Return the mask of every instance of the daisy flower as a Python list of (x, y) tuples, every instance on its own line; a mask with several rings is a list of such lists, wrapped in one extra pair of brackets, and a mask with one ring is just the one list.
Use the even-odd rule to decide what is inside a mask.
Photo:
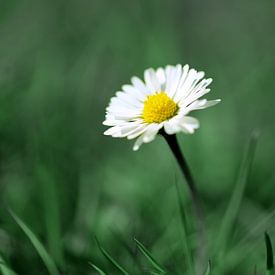
[(199, 99), (210, 91), (208, 87), (212, 80), (211, 78), (205, 79), (204, 72), (193, 69), (186, 65), (185, 66), (179, 65), (173, 66), (169, 65), (164, 68), (159, 68), (155, 70), (151, 68), (144, 71), (144, 82), (139, 78), (134, 76), (131, 80), (132, 84), (122, 86), (122, 90), (117, 92), (115, 96), (111, 98), (109, 105), (106, 110), (106, 116), (103, 124), (111, 127), (103, 133), (118, 138), (126, 137), (128, 139), (137, 139), (132, 150), (138, 150), (142, 143), (148, 143), (154, 140), (161, 128), (166, 134), (171, 135), (180, 132), (187, 134), (193, 134), (195, 130), (199, 128), (199, 121), (195, 118), (188, 115), (192, 111), (206, 108), (217, 104), (220, 100)]

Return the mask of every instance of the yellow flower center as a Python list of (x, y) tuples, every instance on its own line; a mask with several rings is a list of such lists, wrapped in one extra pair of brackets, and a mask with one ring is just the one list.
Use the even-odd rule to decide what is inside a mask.
[(177, 114), (179, 107), (165, 92), (161, 91), (153, 95), (151, 95), (147, 96), (146, 101), (145, 99), (142, 117), (146, 123), (160, 123), (171, 118)]

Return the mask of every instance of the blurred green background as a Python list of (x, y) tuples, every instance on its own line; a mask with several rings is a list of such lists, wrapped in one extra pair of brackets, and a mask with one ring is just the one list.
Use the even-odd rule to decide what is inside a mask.
[(264, 270), (265, 256), (263, 233), (267, 229), (275, 241), (274, 195), (275, 187), (274, 158), (275, 74), (275, 2), (270, 0), (212, 0), (206, 1), (112, 0), (23, 0), (1, 1), (0, 16), (0, 248), (0, 254), (9, 266), (19, 274), (47, 274), (47, 271), (32, 244), (13, 220), (6, 209), (11, 208), (36, 234), (64, 274), (97, 274), (87, 265), (90, 260), (110, 274), (119, 274), (100, 252), (94, 240), (95, 234), (105, 248), (128, 270), (140, 275), (136, 258), (145, 272), (147, 264), (136, 250), (133, 238), (139, 239), (172, 274), (184, 274), (185, 262), (182, 251), (179, 207), (175, 182), (179, 184), (184, 202), (189, 205), (189, 195), (172, 155), (164, 141), (159, 136), (154, 142), (142, 146), (139, 152), (132, 152), (133, 142), (103, 136), (105, 109), (111, 96), (134, 75), (141, 77), (145, 68), (188, 63), (192, 67), (206, 72), (206, 76), (214, 79), (208, 99), (222, 98), (222, 102), (214, 108), (192, 113), (201, 121), (201, 128), (192, 136), (178, 135), (183, 150), (189, 162), (205, 205), (210, 251), (209, 257), (215, 257), (212, 247), (236, 180), (244, 149), (252, 130), (256, 127), (261, 132), (255, 158), (236, 223), (228, 244), (227, 253), (223, 260), (224, 274), (251, 274), (256, 263), (259, 271)]

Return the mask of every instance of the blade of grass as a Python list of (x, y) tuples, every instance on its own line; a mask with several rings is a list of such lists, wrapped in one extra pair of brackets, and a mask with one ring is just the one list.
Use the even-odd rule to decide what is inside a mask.
[(18, 273), (16, 273), (9, 268), (5, 263), (1, 262), (0, 263), (0, 271), (1, 271), (3, 275), (15, 275)]
[[(257, 131), (253, 131), (250, 138), (246, 152), (243, 159), (238, 178), (234, 189), (227, 208), (223, 219), (221, 223), (220, 232), (217, 238), (216, 247), (216, 252), (219, 252), (219, 257), (222, 258), (225, 249), (227, 245), (228, 238), (235, 222), (236, 221), (240, 206), (243, 196), (247, 181), (251, 168), (255, 152), (257, 142), (259, 133)], [(219, 262), (223, 262), (220, 258)]]
[(38, 163), (35, 169), (35, 174), (36, 180), (41, 191), (40, 194), (44, 212), (45, 228), (47, 241), (47, 245), (49, 252), (52, 256), (52, 257), (58, 265), (62, 267), (64, 263), (63, 249), (61, 239), (60, 211), (59, 206), (57, 187), (57, 182), (53, 174), (52, 169), (50, 169), (45, 165)]
[(3, 275), (17, 275), (13, 270), (9, 268), (4, 260), (1, 256), (0, 254), (0, 271), (1, 271)]
[(134, 240), (136, 243), (138, 247), (138, 248), (141, 252), (148, 260), (157, 271), (161, 273), (158, 274), (167, 274), (167, 273), (154, 258), (151, 254), (145, 247), (142, 243), (140, 243), (135, 237)]
[(125, 249), (129, 254), (132, 259), (132, 263), (131, 265), (133, 269), (132, 272), (134, 269), (138, 269), (140, 271), (138, 272), (143, 272), (143, 268), (140, 262), (138, 257), (136, 255), (137, 253), (136, 248), (134, 251), (132, 248), (124, 239), (124, 238), (121, 233), (120, 233), (112, 228), (110, 228), (110, 230), (114, 236), (117, 242), (119, 243), (120, 247), (125, 248)]
[(265, 233), (265, 237), (266, 253), (266, 267), (267, 271), (266, 274), (269, 275), (274, 275), (275, 273), (274, 265), (274, 261), (273, 250), (271, 240), (269, 235), (266, 231)]
[(90, 266), (96, 270), (99, 274), (100, 275), (107, 275), (105, 272), (98, 267), (92, 263), (89, 263)]
[[(44, 210), (41, 214), (41, 221), (44, 225), (45, 236), (48, 250), (52, 257), (59, 267), (63, 267), (64, 263), (64, 257), (61, 227), (60, 206), (60, 198), (58, 193), (62, 185), (58, 180), (62, 179), (58, 177), (59, 170), (53, 148), (47, 142), (43, 143), (43, 136), (48, 135), (51, 131), (49, 125), (53, 122), (52, 117), (50, 120), (44, 115), (42, 110), (35, 109), (35, 114), (39, 116), (41, 120), (39, 121), (45, 126), (40, 130), (36, 127), (30, 129), (29, 137), (33, 149), (31, 150), (34, 160), (32, 169), (37, 188), (37, 196), (41, 196), (39, 201)], [(44, 95), (44, 84), (50, 81), (54, 92), (62, 91), (62, 83), (61, 86), (58, 80), (64, 63), (55, 63), (58, 61), (51, 56), (45, 53), (45, 56), (39, 56), (37, 61), (28, 95), (32, 98), (38, 100), (37, 95), (41, 93), (41, 100), (48, 101), (45, 93)], [(57, 119), (55, 123), (59, 123)], [(51, 136), (54, 138), (54, 134)]]
[(150, 271), (150, 275), (162, 275), (163, 273), (156, 271)]
[(119, 264), (117, 262), (105, 249), (101, 246), (97, 238), (95, 237), (96, 242), (99, 248), (102, 253), (111, 264), (123, 274), (125, 275), (129, 275), (129, 273)]
[[(236, 251), (238, 251), (242, 250), (244, 246), (245, 246), (252, 241), (250, 240), (256, 237), (254, 236), (257, 236), (267, 228), (268, 228), (272, 225), (274, 221), (272, 220), (275, 215), (275, 211), (272, 211), (272, 212), (266, 215), (254, 226), (250, 226), (249, 230), (247, 231), (246, 232), (245, 236), (241, 238), (240, 239), (237, 244), (236, 244), (228, 249), (227, 248), (226, 256), (228, 259), (232, 259), (236, 253)], [(243, 253), (236, 258), (235, 257), (234, 263), (231, 264), (236, 266), (241, 264), (247, 256), (246, 253)], [(253, 244), (251, 244), (250, 249), (255, 250), (258, 246), (256, 242)], [(256, 269), (256, 264), (255, 266), (255, 271)]]
[(15, 221), (26, 235), (29, 239), (35, 248), (37, 252), (41, 258), (45, 265), (50, 275), (58, 275), (60, 274), (54, 262), (42, 244), (36, 236), (28, 227), (13, 211), (9, 210), (9, 211), (11, 215)]
[(183, 242), (184, 255), (186, 259), (187, 267), (187, 273), (194, 274), (195, 271), (194, 270), (192, 254), (189, 242), (188, 241), (188, 229), (187, 218), (185, 213), (184, 204), (180, 192), (178, 184), (176, 182), (177, 195), (180, 213), (180, 217), (182, 226), (183, 234), (182, 238)]
[(209, 259), (207, 267), (205, 274), (206, 275), (210, 275), (211, 273), (211, 262)]

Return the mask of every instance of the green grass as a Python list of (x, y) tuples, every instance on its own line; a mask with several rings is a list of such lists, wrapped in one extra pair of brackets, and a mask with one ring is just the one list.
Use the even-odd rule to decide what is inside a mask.
[(10, 213), (13, 218), (18, 225), (23, 231), (29, 239), (37, 252), (41, 258), (45, 265), (50, 275), (58, 275), (60, 274), (54, 262), (42, 244), (35, 235), (28, 227), (14, 212), (10, 211)]
[[(73, 1), (14, 0), (1, 2), (0, 17), (0, 200), (0, 269), (3, 274), (84, 274), (115, 274), (120, 272), (99, 248), (93, 236), (100, 240), (100, 246), (129, 274), (161, 273), (154, 263), (168, 274), (192, 274), (198, 268), (207, 274), (208, 259), (211, 263), (210, 275), (251, 274), (262, 274), (267, 271), (267, 257), (264, 236), (268, 232), (268, 247), (275, 242), (274, 189), (274, 162), (275, 110), (273, 106), (275, 85), (274, 76), (274, 14), (275, 3), (271, 1), (223, 1), (140, 0), (134, 1), (118, 0)], [(222, 98), (222, 102), (214, 108), (192, 113), (200, 120), (201, 128), (193, 136), (177, 135), (196, 180), (204, 205), (207, 238), (205, 259), (197, 259), (198, 239), (190, 198), (175, 162), (164, 141), (159, 137), (152, 143), (143, 145), (138, 153), (132, 151), (132, 142), (103, 136), (104, 127), (102, 123), (106, 106), (111, 96), (134, 75), (141, 77), (145, 68), (179, 63), (187, 64), (206, 72), (206, 76), (214, 79), (208, 99)], [(249, 135), (254, 128), (261, 131), (254, 158), (254, 145), (247, 146)], [(6, 208), (14, 210), (16, 223)], [(248, 148), (247, 155), (243, 157), (243, 152)]]
[(0, 271), (1, 271), (3, 275), (16, 275), (16, 273), (9, 268), (2, 257), (1, 256), (0, 254)]

